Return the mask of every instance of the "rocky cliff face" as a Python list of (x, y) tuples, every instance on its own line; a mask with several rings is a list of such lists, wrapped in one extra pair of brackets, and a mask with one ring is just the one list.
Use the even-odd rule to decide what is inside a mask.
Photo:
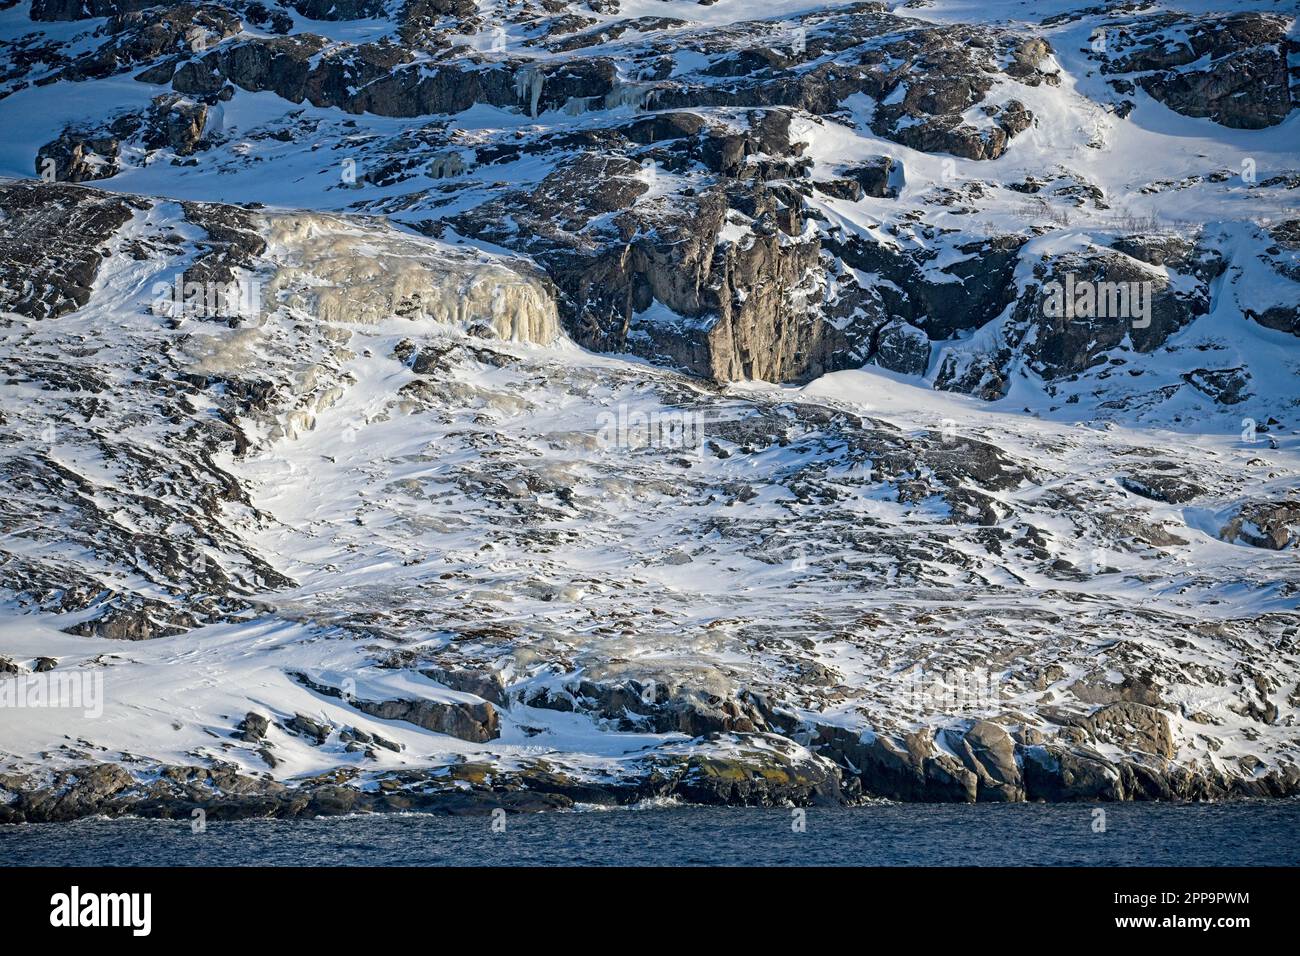
[[(172, 89), (106, 123), (64, 129), (32, 158), (61, 182), (104, 179), (160, 153), (182, 158), (232, 146), (217, 117), (241, 90), (326, 109), (322, 115), (256, 133), (287, 141), (322, 133), (360, 165), (361, 184), (407, 195), (354, 203), (399, 215), (437, 236), (447, 228), (533, 256), (562, 292), (557, 304), (569, 335), (589, 348), (624, 350), (717, 380), (804, 380), (870, 360), (909, 373), (939, 353), (913, 336), (879, 338), (890, 312), (940, 343), (986, 325), (1023, 292), (1012, 279), (1027, 232), (1061, 227), (1082, 203), (1104, 212), (1125, 198), (1089, 181), (1087, 171), (1112, 148), (1103, 127), (1128, 114), (1137, 88), (1174, 111), (1231, 128), (1267, 129), (1285, 121), (1292, 107), (1294, 23), (1278, 14), (1243, 12), (1214, 17), (1077, 12), (1050, 17), (1033, 29), (976, 24), (931, 24), (864, 3), (789, 18), (706, 25), (675, 17), (624, 19), (615, 12), (522, 6), (500, 24), (489, 23), (470, 5), (407, 3), (391, 10), (391, 30), (359, 44), (295, 29), (292, 15), (262, 7), (179, 4), (144, 10), (111, 4), (32, 8), (35, 21), (110, 17), (85, 43), (11, 44), (13, 63), (33, 67), (10, 90), (35, 82), (82, 82), (130, 71), (146, 87)], [(1084, 119), (1068, 136), (1083, 163), (1043, 164), (1022, 182), (990, 183), (976, 167), (1005, 155), (1020, 136), (1050, 149), (1063, 111)], [(485, 108), (575, 118), (506, 131), (464, 129), (439, 118)], [(897, 145), (893, 155), (846, 163), (834, 157), (828, 121)], [(1096, 104), (1079, 106), (1063, 88), (1059, 45), (1086, 70), (1100, 70)], [(1035, 362), (1053, 378), (1086, 371), (1092, 360), (1039, 324), (1041, 347), (1073, 358)], [(354, 135), (329, 112), (420, 120), (397, 136)], [(942, 385), (999, 395), (1012, 369), (1003, 361), (983, 375), (941, 373)], [(1095, 244), (1124, 240), (1142, 214), (1091, 217)], [(1000, 219), (983, 241), (966, 234), (944, 253), (934, 234), (964, 233), (959, 215)], [(369, 17), (383, 5), (290, 9), (337, 23)], [(877, 233), (841, 211), (859, 206), (888, 229)], [(949, 157), (909, 171), (908, 156)], [(1211, 161), (1200, 178), (1224, 182)]]
[[(463, 0), (162, 3), (25, 0), (0, 15), (0, 199), (0, 465), (9, 492), (0, 507), (0, 701), (10, 706), (0, 763), (0, 821), (66, 819), (90, 813), (281, 815), (400, 809), (525, 810), (659, 798), (760, 805), (890, 799), (988, 801), (1269, 797), (1300, 789), (1295, 548), (1299, 547), (1300, 225), (1295, 213), (1296, 21), (1243, 1), (1216, 15), (1081, 5), (1032, 23), (934, 4), (851, 3), (762, 16), (734, 0), (633, 5), (518, 0), (493, 13)], [(104, 688), (101, 710), (12, 704), (49, 675)]]

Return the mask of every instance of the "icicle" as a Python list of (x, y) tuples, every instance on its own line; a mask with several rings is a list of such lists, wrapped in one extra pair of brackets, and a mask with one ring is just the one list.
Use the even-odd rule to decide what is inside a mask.
[(546, 76), (536, 66), (527, 66), (515, 74), (516, 96), (522, 99), (527, 95), (529, 102), (529, 115), (536, 118)]
[(627, 83), (619, 80), (604, 98), (604, 108), (612, 109), (624, 106), (629, 106), (637, 110), (646, 109), (654, 94), (654, 89), (647, 84)]

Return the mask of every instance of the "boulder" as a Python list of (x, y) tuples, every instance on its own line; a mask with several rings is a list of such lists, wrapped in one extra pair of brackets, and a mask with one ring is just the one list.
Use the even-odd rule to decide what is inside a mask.
[(36, 155), (35, 166), (37, 174), (47, 181), (74, 183), (110, 178), (119, 172), (120, 147), (118, 139), (112, 135), (66, 130), (55, 140), (40, 147)]
[(236, 737), (250, 743), (256, 743), (264, 739), (269, 726), (269, 719), (258, 713), (249, 711), (237, 726)]
[(329, 725), (299, 713), (284, 724), (284, 729), (296, 735), (311, 738), (317, 746), (323, 745), (333, 730)]
[(208, 106), (176, 93), (154, 97), (147, 120), (144, 139), (146, 147), (150, 149), (169, 148), (177, 154), (183, 156), (191, 154), (199, 148), (208, 118)]
[(1022, 759), (1024, 786), (1027, 800), (1055, 802), (1076, 801), (1113, 801), (1125, 799), (1125, 792), (1119, 770), (1101, 755), (1058, 745), (1022, 746), (1019, 751)]
[(486, 702), (475, 704), (436, 701), (424, 699), (377, 700), (355, 700), (350, 702), (356, 709), (379, 719), (404, 721), (427, 730), (474, 742), (485, 742), (500, 736), (498, 715), (492, 704)]
[(978, 720), (963, 734), (948, 732), (947, 737), (951, 749), (961, 757), (963, 764), (978, 776), (977, 799), (981, 802), (1019, 802), (1025, 799), (1021, 772), (1016, 760), (1015, 745), (1007, 731), (999, 725), (983, 720)]
[(894, 180), (901, 177), (901, 165), (891, 157), (881, 156), (867, 161), (842, 168), (841, 173), (848, 180), (856, 183), (860, 187), (862, 196), (876, 198), (897, 198), (898, 190)]

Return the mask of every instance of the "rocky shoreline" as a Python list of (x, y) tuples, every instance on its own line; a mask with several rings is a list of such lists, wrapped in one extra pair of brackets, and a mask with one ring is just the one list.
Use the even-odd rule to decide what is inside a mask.
[(1213, 14), (1085, 5), (1030, 23), (940, 2), (842, 4), (770, 15), (749, 5), (665, 0), (650, 18), (613, 0), (523, 0), (489, 12), (466, 0), (193, 2), (35, 0), (7, 7), (0, 29), (0, 125), (18, 132), (0, 161), (0, 824), (108, 817), (295, 818), (370, 812), (485, 814), (655, 802), (755, 806), (1276, 798), (1300, 793), (1300, 224), (1292, 130), (1300, 103), (1300, 23), (1240, 0)]
[(112, 762), (79, 764), (60, 771), (0, 772), (0, 824), (65, 822), (94, 816), (192, 819), (227, 820), (260, 818), (299, 819), (362, 813), (415, 812), (455, 815), (488, 815), (499, 809), (512, 814), (574, 809), (585, 806), (614, 807), (667, 799), (707, 806), (770, 807), (849, 806), (883, 798), (903, 802), (1035, 802), (1212, 801), (1300, 796), (1300, 769), (1293, 765), (1249, 779), (1146, 755), (1113, 762), (1089, 747), (1011, 744), (997, 726), (980, 720), (956, 743), (961, 758), (934, 749), (915, 734), (899, 745), (886, 739), (822, 728), (817, 754), (777, 734), (714, 734), (669, 753), (653, 752), (619, 775), (582, 775), (539, 759), (507, 770), (486, 761), (466, 760), (437, 768), (364, 773), (350, 767), (287, 781), (242, 773), (232, 766), (151, 765), (131, 768)]

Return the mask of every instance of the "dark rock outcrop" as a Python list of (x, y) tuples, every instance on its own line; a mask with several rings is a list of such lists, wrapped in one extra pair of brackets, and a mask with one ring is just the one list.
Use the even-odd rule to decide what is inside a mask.
[(180, 156), (188, 155), (199, 149), (208, 116), (208, 106), (174, 94), (156, 97), (150, 109), (145, 134), (145, 146), (150, 149), (169, 148)]
[(169, 6), (169, 0), (31, 0), (30, 16), (33, 21), (73, 21), (105, 17), (113, 17), (121, 14), (137, 12), (153, 7)]
[[(70, 312), (88, 303), (91, 289), (103, 260), (99, 244), (104, 243), (143, 206), (138, 200), (90, 191), (73, 185), (21, 182), (0, 190), (0, 207), (5, 213), (4, 229), (0, 231), (0, 308), (34, 318), (53, 318)], [(42, 251), (36, 259), (30, 254), (33, 248)]]
[(83, 133), (67, 130), (59, 138), (41, 147), (37, 154), (35, 164), (37, 173), (47, 181), (78, 183), (112, 177), (119, 172), (119, 140), (110, 134)]
[(240, 722), (237, 728), (236, 737), (250, 743), (258, 743), (264, 739), (270, 724), (269, 719), (263, 715), (250, 711)]
[(498, 707), (508, 706), (505, 683), (499, 671), (493, 671), (448, 667), (425, 668), (420, 673), (454, 690), (476, 695)]
[(318, 746), (323, 745), (333, 731), (328, 724), (317, 721), (305, 715), (298, 713), (284, 724), (284, 729), (293, 734), (311, 739)]
[(403, 721), (428, 730), (475, 742), (484, 742), (499, 737), (499, 718), (494, 706), (486, 701), (479, 703), (445, 702), (426, 699), (403, 698), (386, 700), (367, 700), (349, 696), (343, 689), (315, 681), (303, 674), (295, 673), (294, 678), (316, 692), (345, 701), (349, 706), (378, 719)]
[(65, 632), (82, 636), (126, 641), (147, 640), (179, 634), (195, 626), (197, 622), (192, 615), (165, 602), (134, 599), (131, 595), (119, 598), (111, 598), (99, 604), (94, 618), (69, 627)]
[(873, 359), (876, 364), (893, 371), (913, 375), (924, 375), (929, 364), (931, 349), (929, 338), (923, 331), (901, 320), (896, 320), (886, 324), (878, 334)]
[(1258, 129), (1276, 125), (1286, 119), (1296, 102), (1288, 60), (1287, 19), (1273, 13), (1240, 12), (1217, 17), (1186, 19), (1176, 14), (1159, 15), (1125, 27), (1124, 34), (1135, 38), (1121, 45), (1114, 56), (1104, 56), (1106, 73), (1138, 74), (1137, 82), (1153, 97), (1183, 115), (1208, 118), (1229, 128)]
[(600, 351), (628, 350), (721, 381), (741, 379), (798, 380), (863, 361), (870, 349), (869, 296), (847, 283), (835, 312), (814, 305), (810, 276), (823, 266), (818, 240), (804, 237), (803, 202), (796, 192), (734, 177), (750, 166), (745, 157), (798, 158), (803, 146), (790, 142), (788, 112), (757, 109), (748, 114), (747, 132), (725, 136), (675, 115), (662, 126), (636, 125), (630, 131), (635, 138), (673, 137), (719, 174), (715, 184), (669, 204), (641, 199), (650, 191), (645, 166), (629, 158), (588, 152), (563, 163), (531, 191), (506, 194), (454, 219), (458, 231), (529, 253), (544, 267), (558, 288), (561, 315), (572, 338)]
[(1219, 532), (1219, 537), (1227, 541), (1239, 541), (1254, 547), (1276, 550), (1281, 550), (1300, 543), (1300, 501), (1280, 501), (1276, 502), (1250, 502), (1241, 506)]
[(699, 687), (628, 678), (621, 680), (579, 680), (559, 694), (543, 693), (526, 702), (533, 706), (589, 713), (603, 720), (614, 722), (623, 731), (648, 730), (658, 733), (681, 733), (694, 737), (727, 732), (749, 733), (767, 731), (768, 723), (761, 707), (745, 695), (723, 698)]
[(1160, 710), (1135, 702), (1122, 701), (1104, 706), (1078, 722), (1077, 726), (1083, 728), (1097, 741), (1115, 745), (1130, 753), (1143, 753), (1170, 759), (1176, 752), (1167, 718)]
[[(945, 748), (937, 748), (931, 731), (907, 733), (900, 742), (882, 735), (822, 725), (814, 729), (812, 749), (836, 762), (847, 778), (855, 779), (863, 794), (907, 801), (966, 802), (1177, 800), (1244, 798), (1298, 792), (1300, 773), (1291, 764), (1257, 776), (1228, 776), (1218, 771), (1173, 763), (1176, 748), (1167, 718), (1161, 710), (1129, 699), (1110, 703), (1084, 715), (1055, 714), (1066, 729), (1061, 740), (1043, 742), (1040, 735), (1017, 732), (1015, 736), (998, 723), (982, 720), (940, 730)], [(1122, 749), (1127, 756), (1115, 761), (1094, 750), (1092, 743), (1108, 744)]]
[(61, 73), (61, 78), (74, 81), (107, 77), (166, 56), (185, 56), (208, 49), (239, 33), (243, 26), (237, 15), (225, 7), (214, 4), (179, 3), (174, 5), (140, 10), (125, 10), (111, 17), (106, 29), (109, 40), (98, 48), (72, 61)]

